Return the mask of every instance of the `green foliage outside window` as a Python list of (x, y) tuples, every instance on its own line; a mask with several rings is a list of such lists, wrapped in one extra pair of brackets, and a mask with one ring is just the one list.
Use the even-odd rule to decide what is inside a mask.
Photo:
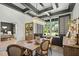
[(47, 21), (45, 26), (43, 32), (45, 35), (49, 35), (54, 36), (59, 34), (59, 23), (58, 19), (55, 20), (54, 18), (54, 20), (50, 22), (51, 21)]

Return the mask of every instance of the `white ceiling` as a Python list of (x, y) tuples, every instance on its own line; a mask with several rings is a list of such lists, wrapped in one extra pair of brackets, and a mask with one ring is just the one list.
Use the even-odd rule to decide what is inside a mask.
[(67, 9), (69, 4), (70, 3), (58, 3), (59, 7), (57, 9), (55, 3), (41, 3), (45, 6), (42, 6), (38, 3), (31, 3), (33, 6), (39, 10), (42, 10), (49, 7), (53, 7), (54, 9), (52, 10), (60, 10)]
[[(56, 7), (55, 3), (42, 3), (43, 4), (43, 6), (42, 5), (40, 5), (40, 3), (30, 3), (34, 7), (40, 11), (50, 7), (53, 7), (53, 9), (52, 10), (47, 11), (40, 14), (39, 15), (35, 13), (31, 8), (30, 11), (28, 11), (28, 13), (30, 13), (36, 16), (42, 16), (42, 15), (46, 15), (49, 11), (50, 13), (54, 13), (59, 11), (62, 11), (62, 10), (68, 9), (69, 3), (58, 3), (58, 8)], [(13, 3), (14, 5), (18, 6), (19, 8), (24, 9), (27, 7), (23, 6), (21, 3)], [(27, 14), (27, 11), (26, 11)], [(28, 8), (28, 7), (27, 8)]]
[(54, 8), (54, 9), (50, 11), (52, 13), (60, 11), (67, 9), (68, 9), (69, 3), (59, 3), (59, 8)]
[[(46, 12), (51, 12), (52, 13), (60, 11), (67, 9), (68, 9), (69, 3), (58, 3), (58, 7), (59, 5), (58, 9), (55, 4), (56, 3), (41, 3), (45, 6), (42, 6), (38, 3), (31, 3), (36, 9), (41, 10), (42, 10), (49, 7), (53, 7), (53, 9), (40, 14), (37, 16), (41, 16), (46, 14)], [(32, 11), (33, 12), (29, 12), (35, 15), (38, 15)]]
[(31, 3), (33, 6), (39, 10), (42, 10), (51, 6), (52, 6), (53, 2), (52, 4), (50, 3), (41, 3), (45, 6), (42, 6), (38, 3)]
[(33, 6), (39, 10), (42, 10), (43, 8), (44, 7), (40, 7), (42, 6), (38, 3), (31, 3)]

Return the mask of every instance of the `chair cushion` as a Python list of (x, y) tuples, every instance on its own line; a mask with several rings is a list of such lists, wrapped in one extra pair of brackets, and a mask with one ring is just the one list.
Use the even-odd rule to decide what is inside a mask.
[[(21, 50), (19, 48), (15, 47), (11, 47), (9, 50), (9, 54), (12, 56), (20, 56), (21, 54)], [(16, 49), (16, 50), (15, 51), (15, 49)]]

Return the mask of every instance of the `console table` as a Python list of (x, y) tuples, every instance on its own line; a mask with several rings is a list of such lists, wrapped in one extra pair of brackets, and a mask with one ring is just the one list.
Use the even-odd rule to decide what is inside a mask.
[(67, 45), (65, 45), (64, 44), (63, 49), (64, 56), (79, 56), (79, 45), (69, 45), (71, 46)]
[(13, 38), (13, 35), (1, 35), (1, 41), (7, 41), (9, 39)]

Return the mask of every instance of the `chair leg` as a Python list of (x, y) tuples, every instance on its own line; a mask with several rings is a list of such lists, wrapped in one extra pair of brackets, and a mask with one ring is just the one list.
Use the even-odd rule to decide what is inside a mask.
[(35, 56), (39, 56), (40, 55), (36, 52), (38, 51), (35, 51)]
[(50, 48), (51, 56), (52, 54), (52, 48), (50, 46), (49, 50)]
[(32, 56), (32, 53), (34, 53), (30, 50), (28, 50), (28, 55), (31, 56)]
[(38, 56), (38, 53), (36, 51), (35, 56)]

